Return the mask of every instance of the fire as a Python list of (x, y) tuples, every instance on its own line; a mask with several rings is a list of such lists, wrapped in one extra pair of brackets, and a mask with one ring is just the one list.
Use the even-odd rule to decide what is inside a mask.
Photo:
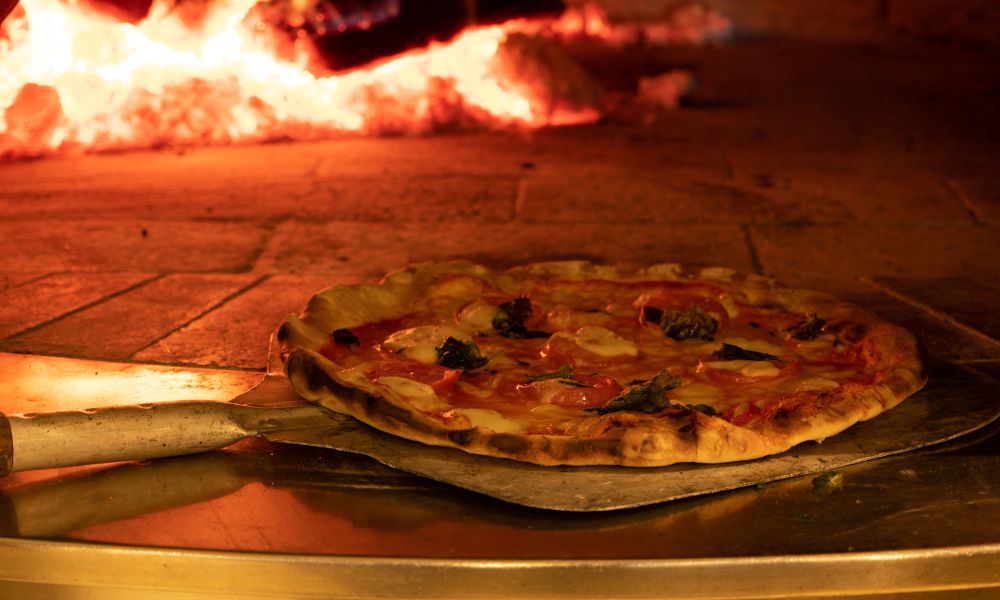
[(519, 23), (466, 30), (448, 43), (412, 51), (387, 62), (336, 76), (319, 76), (308, 69), (308, 53), (301, 47), (279, 48), (253, 10), (254, 0), (228, 0), (194, 30), (163, 4), (154, 4), (148, 17), (138, 24), (121, 23), (72, 2), (53, 0), (22, 0), (20, 7), (0, 28), (0, 155), (27, 155), (74, 149), (99, 150), (183, 144), (226, 143), (281, 138), (311, 138), (343, 132), (413, 133), (461, 123), (536, 126), (594, 121), (599, 115), (594, 106), (538, 101), (538, 85), (526, 85), (498, 61), (498, 52)]

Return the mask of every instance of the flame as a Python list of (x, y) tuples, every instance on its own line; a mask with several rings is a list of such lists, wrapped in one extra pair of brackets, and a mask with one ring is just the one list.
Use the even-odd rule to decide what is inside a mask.
[(497, 52), (517, 23), (467, 30), (449, 42), (413, 51), (381, 64), (337, 76), (321, 77), (308, 70), (308, 53), (298, 46), (290, 53), (274, 46), (274, 37), (260, 34), (265, 27), (252, 10), (255, 0), (225, 0), (195, 32), (162, 4), (154, 4), (148, 17), (138, 24), (117, 22), (77, 4), (50, 0), (21, 0), (22, 15), (9, 17), (0, 35), (0, 155), (24, 155), (78, 148), (99, 150), (177, 144), (225, 143), (279, 138), (311, 138), (340, 132), (415, 133), (454, 123), (537, 126), (593, 121), (599, 116), (596, 109), (535, 102), (529, 86), (520, 85), (497, 67)]

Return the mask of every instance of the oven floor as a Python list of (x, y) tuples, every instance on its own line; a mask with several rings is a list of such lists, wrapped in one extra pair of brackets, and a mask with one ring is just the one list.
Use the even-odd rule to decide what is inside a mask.
[[(994, 387), (1000, 375), (1000, 195), (999, 49), (922, 45), (868, 46), (752, 41), (722, 47), (611, 54), (579, 49), (588, 66), (613, 90), (626, 90), (639, 75), (681, 65), (698, 75), (699, 88), (689, 105), (648, 120), (614, 119), (598, 125), (527, 132), (481, 132), (69, 156), (0, 164), (0, 412), (193, 397), (225, 399), (248, 387), (265, 371), (270, 334), (285, 315), (300, 310), (313, 292), (330, 284), (372, 279), (412, 261), (463, 257), (497, 266), (546, 259), (720, 264), (841, 295), (912, 328), (928, 348), (935, 383)], [(409, 476), (347, 453), (250, 440), (229, 450), (144, 463), (24, 472), (0, 479), (0, 595), (129, 598), (244, 597), (248, 589), (271, 598), (462, 596), (463, 585), (482, 596), (649, 597), (688, 589), (689, 597), (812, 596), (825, 592), (856, 598), (929, 589), (925, 598), (994, 597), (996, 577), (996, 514), (998, 437), (996, 425), (948, 444), (844, 469), (845, 492), (829, 498), (816, 496), (807, 477), (634, 511), (572, 518), (508, 506)], [(645, 563), (611, 558), (684, 559)], [(570, 558), (569, 568), (540, 559)]]
[(1000, 319), (993, 307), (1000, 288), (1000, 233), (997, 49), (901, 44), (877, 46), (751, 41), (721, 47), (672, 49), (647, 54), (580, 51), (589, 68), (612, 90), (626, 90), (638, 76), (680, 65), (696, 73), (700, 86), (688, 106), (639, 123), (620, 119), (592, 126), (525, 132), (467, 132), (418, 137), (336, 139), (327, 141), (68, 156), (0, 163), (0, 350), (93, 359), (261, 370), (265, 365), (269, 334), (285, 314), (299, 310), (311, 293), (331, 283), (367, 280), (411, 261), (465, 257), (497, 265), (544, 259), (576, 258), (647, 262), (672, 261), (727, 265), (855, 299), (918, 331), (933, 355), (1000, 373)]

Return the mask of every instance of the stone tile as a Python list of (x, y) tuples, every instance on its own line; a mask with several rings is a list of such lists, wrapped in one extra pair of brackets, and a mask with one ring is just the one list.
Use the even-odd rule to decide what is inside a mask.
[(97, 219), (70, 220), (56, 219), (42, 219), (30, 222), (0, 221), (0, 272), (112, 271), (236, 271), (246, 269), (259, 250), (269, 232), (263, 227), (243, 224), (158, 220), (131, 220), (113, 221)]
[(92, 358), (120, 360), (127, 358), (203, 314), (255, 280), (255, 276), (243, 274), (176, 274), (163, 277), (123, 294), (18, 337), (11, 338), (2, 343), (3, 348), (20, 352), (77, 356)]
[(1000, 314), (997, 310), (997, 301), (1000, 296), (1000, 277), (978, 278), (969, 276), (932, 279), (922, 278), (877, 277), (874, 282), (922, 306), (928, 307), (942, 316), (972, 328), (1000, 343)]
[(964, 203), (972, 217), (979, 222), (992, 225), (1000, 224), (1000, 174), (994, 172), (994, 168), (984, 166), (981, 170), (971, 173), (961, 173), (949, 178), (948, 183), (949, 187), (958, 198)]
[(995, 257), (1000, 255), (1000, 228), (977, 226), (943, 226), (903, 224), (897, 226), (860, 224), (839, 226), (752, 226), (750, 231), (763, 272), (787, 283), (840, 294), (858, 289), (857, 277), (864, 276), (942, 278), (955, 277), (998, 278), (1000, 268)]
[(154, 274), (144, 273), (111, 273), (91, 274), (77, 273), (51, 275), (0, 293), (0, 338), (7, 337), (26, 329), (51, 320), (151, 278)]
[(4, 291), (24, 284), (30, 281), (41, 278), (46, 274), (43, 273), (2, 273), (0, 276), (0, 291)]
[(962, 362), (984, 360), (1000, 360), (1000, 344), (979, 335), (973, 334), (958, 328), (917, 307), (886, 294), (879, 289), (863, 284), (855, 292), (844, 294), (846, 299), (874, 312), (887, 319), (906, 328), (915, 334), (928, 353), (929, 357)]
[(296, 218), (399, 222), (410, 221), (438, 222), (452, 220), (501, 221), (513, 219), (515, 203), (518, 192), (518, 179), (511, 176), (477, 176), (429, 173), (421, 176), (412, 175), (388, 177), (384, 176), (360, 178), (324, 178), (315, 180), (315, 189), (311, 191), (294, 207)]
[(946, 39), (986, 42), (995, 41), (1000, 31), (1000, 8), (993, 0), (964, 0), (960, 2), (945, 0), (889, 0), (887, 4), (887, 21), (890, 26), (905, 32), (919, 36)]
[(825, 153), (799, 155), (795, 157), (764, 156), (750, 149), (732, 152), (737, 185), (757, 184), (759, 193), (784, 212), (767, 218), (758, 218), (754, 221), (826, 223), (855, 222), (894, 224), (919, 221), (968, 223), (973, 221), (968, 209), (949, 186), (946, 177), (940, 173), (914, 165), (897, 164), (902, 160), (884, 158), (876, 159), (867, 157), (865, 152), (853, 152), (849, 158), (830, 156)]
[(436, 225), (400, 224), (362, 224), (343, 222), (311, 224), (289, 222), (281, 224), (254, 269), (261, 273), (286, 273), (351, 278), (358, 280), (375, 278), (411, 262), (464, 258), (495, 266), (507, 266), (530, 261), (572, 259), (587, 259), (602, 262), (629, 261), (641, 263), (678, 262), (731, 266), (744, 271), (753, 270), (752, 260), (741, 229), (735, 226), (697, 226), (673, 227), (662, 224), (636, 224), (590, 223), (573, 225), (508, 223), (489, 224), (469, 223), (444, 223)]
[(608, 222), (653, 222), (673, 224), (706, 223), (766, 223), (826, 220), (842, 220), (849, 217), (849, 209), (841, 204), (829, 202), (815, 202), (788, 194), (778, 194), (768, 188), (771, 184), (761, 185), (750, 180), (744, 182), (694, 175), (690, 173), (677, 174), (666, 170), (657, 174), (617, 172), (605, 172), (561, 173), (528, 177), (526, 181), (522, 215), (526, 221)]
[(312, 294), (332, 284), (346, 282), (319, 277), (275, 276), (241, 294), (136, 354), (134, 358), (142, 361), (252, 369), (264, 369), (267, 365), (270, 336), (286, 315), (300, 312)]
[(41, 169), (33, 162), (0, 163), (0, 178), (13, 182), (0, 190), (0, 216), (15, 218), (48, 216), (123, 219), (154, 218), (240, 219), (265, 220), (289, 217), (309, 218), (435, 220), (462, 218), (503, 219), (511, 217), (522, 161), (518, 145), (498, 146), (476, 136), (441, 136), (432, 138), (346, 139), (313, 144), (240, 146), (226, 149), (210, 148), (192, 150), (180, 155), (169, 152), (140, 152), (127, 155), (102, 155), (52, 159), (47, 169)]

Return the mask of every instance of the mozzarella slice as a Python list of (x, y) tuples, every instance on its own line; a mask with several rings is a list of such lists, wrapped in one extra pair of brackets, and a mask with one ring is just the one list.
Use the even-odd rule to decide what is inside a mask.
[(483, 331), (491, 331), (493, 319), (497, 312), (496, 306), (481, 299), (476, 299), (463, 307), (456, 316), (459, 326), (465, 329), (478, 332)]
[(638, 349), (636, 344), (619, 336), (607, 328), (596, 326), (584, 326), (572, 333), (566, 332), (560, 332), (555, 335), (569, 338), (578, 346), (587, 351), (602, 357), (631, 356), (638, 356)]
[(670, 397), (678, 402), (696, 404), (711, 404), (719, 399), (720, 391), (716, 386), (704, 383), (695, 382), (693, 383), (682, 385), (670, 391)]
[(457, 408), (450, 412), (467, 417), (472, 426), (491, 430), (497, 433), (510, 433), (519, 431), (523, 428), (519, 424), (505, 417), (498, 412), (490, 409), (474, 408)]
[(774, 377), (780, 374), (780, 369), (771, 362), (767, 361), (731, 360), (733, 361), (722, 361), (706, 362), (705, 367), (712, 369), (733, 371), (737, 371), (741, 374), (748, 377)]
[(439, 400), (432, 386), (403, 377), (395, 376), (385, 376), (377, 379), (377, 383), (382, 385), (403, 397), (413, 406), (419, 410), (427, 410), (433, 408), (442, 404)]
[(382, 342), (382, 347), (388, 350), (425, 364), (435, 364), (438, 359), (437, 348), (441, 346), (448, 337), (452, 337), (460, 341), (467, 342), (471, 340), (470, 335), (464, 331), (455, 327), (443, 325), (426, 325), (398, 331), (391, 335)]

